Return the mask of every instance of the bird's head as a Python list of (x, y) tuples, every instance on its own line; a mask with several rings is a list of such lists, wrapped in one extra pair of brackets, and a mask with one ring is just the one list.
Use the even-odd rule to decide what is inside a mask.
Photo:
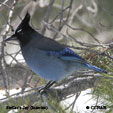
[(15, 31), (15, 33), (10, 37), (3, 41), (17, 40), (19, 40), (20, 44), (22, 44), (22, 45), (27, 43), (30, 39), (31, 38), (28, 38), (29, 35), (32, 31), (32, 29), (29, 24), (30, 18), (30, 14), (27, 12), (24, 18)]

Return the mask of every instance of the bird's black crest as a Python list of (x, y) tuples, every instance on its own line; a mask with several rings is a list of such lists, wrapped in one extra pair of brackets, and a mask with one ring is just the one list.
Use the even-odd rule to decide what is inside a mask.
[(27, 12), (24, 18), (18, 27), (17, 26), (16, 32), (18, 32), (20, 30), (25, 28), (29, 26), (30, 16), (31, 15)]
[(21, 23), (21, 24), (25, 25), (29, 24), (30, 18), (30, 14), (27, 12), (24, 18)]

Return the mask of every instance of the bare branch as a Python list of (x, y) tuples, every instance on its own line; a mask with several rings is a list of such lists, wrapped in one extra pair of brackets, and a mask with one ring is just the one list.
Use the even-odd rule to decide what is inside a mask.
[(100, 41), (93, 36), (92, 33), (91, 33), (88, 31), (82, 28), (74, 28), (67, 24), (66, 24), (68, 27), (74, 30), (80, 30), (85, 32), (89, 34), (93, 39), (99, 43), (99, 46), (103, 46), (102, 42), (101, 44)]
[[(54, 99), (57, 96), (59, 97), (60, 101), (67, 98), (70, 95), (74, 94), (78, 92), (80, 92), (84, 90), (89, 88), (94, 87), (95, 84), (100, 81), (100, 80), (102, 76), (100, 75), (93, 75), (95, 76), (91, 75), (93, 76), (81, 78), (79, 79), (74, 76), (72, 76), (68, 78), (66, 78), (68, 79), (61, 82), (63, 83), (59, 83), (60, 85), (57, 84), (56, 86), (48, 90), (48, 93), (44, 94), (44, 96), (47, 96), (48, 94), (52, 96)], [(10, 95), (14, 101), (17, 100), (24, 99), (22, 98), (26, 99), (27, 98), (28, 100), (28, 96), (30, 99), (31, 97), (35, 98), (33, 101), (34, 102), (38, 101), (38, 99), (35, 99), (39, 97), (36, 97), (39, 95), (37, 91), (42, 87), (43, 87), (42, 85), (41, 87), (35, 88), (30, 89), (26, 91), (24, 91), (24, 95), (22, 96), (18, 96), (21, 95), (21, 92), (13, 94), (14, 95)], [(5, 98), (1, 99), (5, 101), (1, 102), (2, 105), (5, 104), (7, 105), (10, 100), (6, 100), (8, 99), (7, 97)], [(37, 92), (33, 92), (34, 89)], [(76, 100), (78, 96), (74, 99)], [(76, 101), (72, 102), (75, 103), (75, 102)], [(26, 93), (29, 92), (28, 94)], [(23, 103), (24, 105), (24, 100)], [(65, 85), (66, 83), (66, 87)], [(57, 95), (56, 94), (57, 91)]]
[[(5, 68), (6, 68), (5, 64), (6, 65), (4, 57), (4, 43), (2, 43), (1, 48), (1, 56), (0, 60), (1, 64), (0, 62), (0, 67), (1, 71), (4, 84), (5, 90), (6, 88), (6, 93), (8, 93), (8, 88), (7, 90), (8, 86), (7, 88), (8, 83), (5, 81), (8, 79), (5, 79), (9, 77), (8, 76)], [(8, 31), (9, 33), (10, 25), (9, 27), (11, 20), (11, 18), (13, 14), (15, 6), (17, 2), (17, 0), (14, 0), (12, 6), (13, 7), (10, 9), (13, 9), (9, 11), (8, 22), (6, 26), (5, 31), (4, 30), (2, 38), (4, 41), (4, 39), (7, 35)], [(5, 0), (4, 5), (6, 2)]]
[[(50, 0), (50, 2), (48, 6), (47, 11), (45, 15), (44, 21), (48, 23), (50, 15), (51, 9), (54, 3), (54, 0)], [(44, 34), (46, 29), (45, 27), (47, 26), (44, 25), (42, 30), (42, 34)]]

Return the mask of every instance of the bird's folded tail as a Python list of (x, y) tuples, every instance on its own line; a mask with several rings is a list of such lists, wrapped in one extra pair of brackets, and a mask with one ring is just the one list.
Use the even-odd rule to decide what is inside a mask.
[(104, 73), (108, 73), (106, 71), (100, 68), (93, 65), (87, 63), (86, 65), (87, 65), (89, 69), (92, 69), (98, 72)]

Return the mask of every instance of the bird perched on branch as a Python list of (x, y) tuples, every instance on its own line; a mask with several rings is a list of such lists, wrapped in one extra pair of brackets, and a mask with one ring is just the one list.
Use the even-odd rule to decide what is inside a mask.
[(63, 79), (77, 71), (88, 69), (90, 69), (94, 70), (98, 72), (106, 73), (106, 71), (90, 64), (85, 60), (77, 54), (72, 50), (65, 45), (60, 44), (54, 40), (51, 39), (44, 36), (33, 29), (29, 24), (30, 18), (30, 14), (28, 13), (26, 13), (25, 17), (15, 31), (15, 33), (9, 38), (4, 41), (15, 40), (15, 39), (19, 40), (20, 45), (23, 56), (26, 62), (33, 71), (41, 77), (42, 77), (51, 81), (44, 87), (48, 88), (55, 82), (53, 81), (58, 81)]

